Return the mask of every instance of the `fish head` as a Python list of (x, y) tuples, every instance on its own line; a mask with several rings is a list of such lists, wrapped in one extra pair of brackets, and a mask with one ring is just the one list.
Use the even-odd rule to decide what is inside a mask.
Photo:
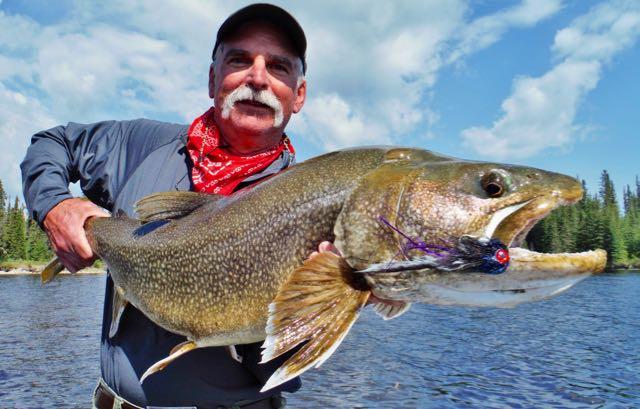
[(606, 253), (600, 251), (572, 254), (542, 254), (519, 248), (532, 227), (558, 206), (573, 204), (582, 198), (583, 188), (576, 179), (560, 174), (524, 166), (468, 161), (439, 155), (423, 150), (402, 148), (387, 150), (385, 159), (379, 167), (363, 177), (345, 204), (335, 229), (337, 246), (354, 269), (364, 269), (373, 264), (420, 260), (427, 252), (437, 256), (442, 249), (450, 248), (457, 239), (464, 236), (483, 237), (496, 239), (508, 246), (511, 257), (508, 268), (503, 274), (493, 275), (476, 272), (436, 271), (428, 269), (383, 273), (367, 276), (367, 281), (377, 298), (454, 305), (477, 305), (510, 306), (547, 297), (563, 291), (593, 272), (602, 271), (606, 262)]

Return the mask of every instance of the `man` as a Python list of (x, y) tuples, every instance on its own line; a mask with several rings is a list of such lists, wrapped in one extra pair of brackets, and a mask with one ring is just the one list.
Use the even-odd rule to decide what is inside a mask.
[[(291, 115), (300, 111), (305, 101), (306, 40), (302, 29), (294, 18), (281, 8), (264, 3), (243, 8), (229, 17), (218, 30), (209, 76), (209, 94), (215, 106), (193, 122), (190, 127), (147, 120), (111, 121), (87, 125), (72, 123), (35, 134), (22, 166), (25, 199), (32, 216), (41, 223), (50, 238), (54, 251), (69, 270), (74, 272), (92, 263), (95, 259), (82, 228), (87, 218), (109, 216), (95, 204), (114, 212), (120, 209), (132, 216), (135, 201), (151, 193), (175, 189), (227, 194), (287, 167), (294, 162), (294, 149), (283, 131)], [(107, 279), (101, 346), (101, 380), (93, 401), (98, 408), (115, 407), (121, 402), (126, 407), (242, 407), (261, 408), (282, 407), (279, 390), (293, 392), (301, 386), (298, 378), (267, 394), (257, 392), (281, 361), (264, 365), (259, 364), (260, 344), (236, 346), (239, 356), (232, 357), (225, 347), (194, 350), (140, 384), (139, 378), (149, 366), (168, 355), (170, 350), (185, 339), (157, 326), (132, 306), (128, 306), (119, 321), (115, 323), (111, 309), (114, 290), (111, 278)], [(67, 184), (78, 180), (91, 202), (71, 197)]]

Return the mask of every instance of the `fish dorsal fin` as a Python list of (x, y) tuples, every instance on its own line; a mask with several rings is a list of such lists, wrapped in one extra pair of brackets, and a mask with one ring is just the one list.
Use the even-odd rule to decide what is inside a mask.
[(224, 198), (224, 196), (218, 195), (210, 195), (196, 192), (180, 191), (172, 191), (152, 194), (141, 199), (135, 205), (135, 211), (139, 220), (143, 223), (160, 220), (181, 218), (192, 212), (206, 203)]
[(351, 282), (351, 268), (342, 257), (330, 252), (321, 252), (307, 259), (301, 267), (297, 268), (280, 288), (274, 300), (269, 306), (269, 313), (266, 330), (267, 337), (263, 345), (262, 362), (266, 362), (284, 353), (304, 341), (308, 341), (271, 376), (261, 391), (266, 391), (295, 377), (313, 366), (318, 367), (333, 353), (345, 337), (369, 298), (370, 291), (356, 289)]
[(383, 301), (381, 302), (376, 302), (373, 306), (375, 312), (385, 320), (389, 320), (397, 317), (405, 313), (411, 307), (411, 303), (400, 301), (395, 301), (392, 303), (387, 303)]

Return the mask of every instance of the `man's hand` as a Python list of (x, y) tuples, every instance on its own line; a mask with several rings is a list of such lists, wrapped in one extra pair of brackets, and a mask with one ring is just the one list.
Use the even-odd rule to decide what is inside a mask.
[(46, 216), (43, 223), (46, 232), (48, 236), (54, 252), (62, 263), (70, 272), (74, 273), (92, 264), (96, 258), (87, 240), (84, 225), (87, 219), (91, 217), (110, 217), (108, 213), (86, 199), (73, 198), (64, 200), (51, 209)]

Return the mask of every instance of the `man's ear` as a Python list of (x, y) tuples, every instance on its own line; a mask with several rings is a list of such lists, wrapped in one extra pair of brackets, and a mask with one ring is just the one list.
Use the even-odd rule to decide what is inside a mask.
[(215, 95), (215, 83), (214, 64), (212, 63), (210, 64), (209, 75), (209, 81), (208, 85), (209, 97), (213, 99), (214, 99)]
[(297, 88), (296, 97), (293, 107), (293, 113), (298, 113), (302, 108), (305, 102), (306, 98), (306, 80), (303, 78), (301, 82)]

